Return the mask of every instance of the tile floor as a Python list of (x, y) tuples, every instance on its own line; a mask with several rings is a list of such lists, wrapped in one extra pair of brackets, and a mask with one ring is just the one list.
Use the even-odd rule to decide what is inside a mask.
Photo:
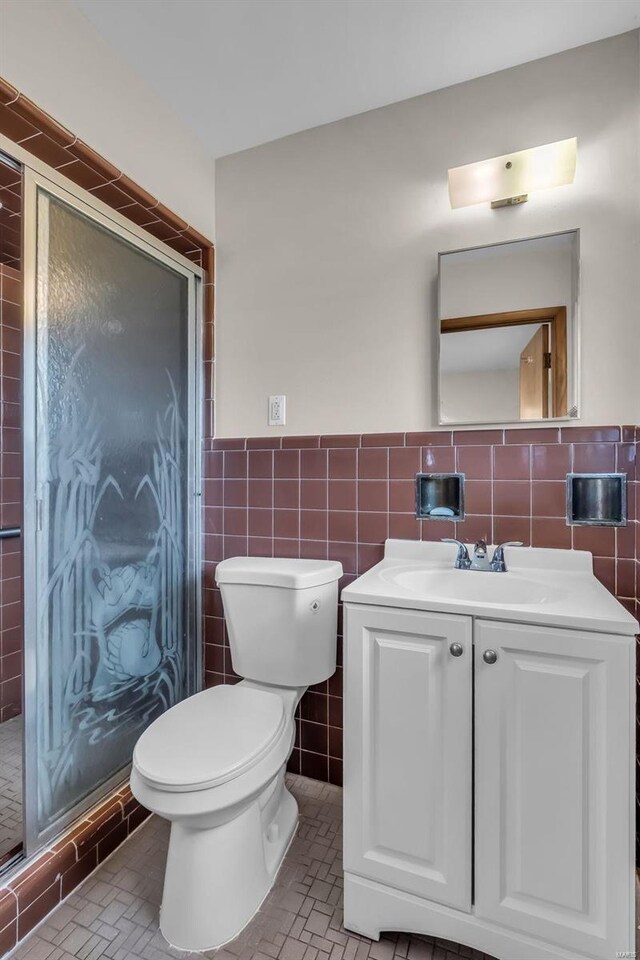
[(394, 934), (375, 942), (343, 930), (341, 905), (342, 883), (341, 852), (342, 791), (337, 787), (292, 775), (287, 780), (300, 805), (300, 826), (273, 888), (258, 914), (236, 940), (217, 951), (202, 954), (183, 953), (168, 946), (159, 932), (157, 921), (168, 835), (167, 823), (154, 817), (150, 819), (28, 937), (12, 954), (14, 960), (163, 960), (170, 958), (215, 956), (217, 960), (393, 960), (400, 957), (409, 960), (492, 960), (479, 952), (441, 940)]
[(0, 724), (0, 860), (7, 854), (21, 844), (23, 831), (22, 818), (22, 717), (15, 717)]

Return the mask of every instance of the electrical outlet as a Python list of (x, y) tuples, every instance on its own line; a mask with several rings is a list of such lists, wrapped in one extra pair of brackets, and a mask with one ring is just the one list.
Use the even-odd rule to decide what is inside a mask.
[(284, 426), (286, 422), (286, 396), (282, 395), (269, 396), (268, 411), (268, 426)]

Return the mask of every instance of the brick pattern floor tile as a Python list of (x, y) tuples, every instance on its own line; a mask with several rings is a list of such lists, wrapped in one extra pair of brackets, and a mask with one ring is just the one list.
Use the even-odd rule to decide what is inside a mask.
[(218, 960), (422, 960), (493, 960), (478, 951), (442, 940), (401, 934), (387, 934), (377, 943), (345, 930), (342, 925), (342, 791), (338, 787), (297, 776), (288, 776), (288, 784), (300, 807), (300, 826), (278, 875), (277, 881), (258, 913), (235, 940), (216, 951), (201, 954), (181, 952), (167, 945), (157, 927), (168, 838), (168, 823), (153, 816), (27, 938), (13, 953), (14, 960), (163, 960), (170, 958), (214, 957)]
[(19, 715), (0, 724), (0, 857), (12, 850), (22, 842), (23, 827), (22, 822), (22, 719)]

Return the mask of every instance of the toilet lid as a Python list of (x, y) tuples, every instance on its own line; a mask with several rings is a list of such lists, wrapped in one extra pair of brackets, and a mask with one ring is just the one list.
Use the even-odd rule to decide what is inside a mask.
[(315, 587), (337, 581), (343, 576), (343, 569), (341, 563), (336, 561), (290, 558), (252, 557), (233, 557), (217, 563), (215, 575), (217, 583), (251, 584), (282, 587), (290, 589), (302, 589)]
[(141, 775), (170, 791), (183, 791), (204, 789), (237, 777), (259, 761), (278, 737), (285, 725), (285, 713), (282, 699), (277, 694), (244, 686), (220, 685), (192, 696), (177, 704), (153, 722), (138, 740), (134, 750), (133, 762)]

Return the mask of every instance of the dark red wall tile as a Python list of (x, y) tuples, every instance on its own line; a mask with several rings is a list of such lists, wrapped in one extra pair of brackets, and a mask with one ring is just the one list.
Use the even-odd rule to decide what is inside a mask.
[(275, 480), (273, 492), (275, 508), (281, 508), (298, 509), (300, 502), (300, 498), (301, 482), (297, 479), (291, 479), (287, 480)]
[[(267, 508), (273, 506), (273, 481), (270, 479), (252, 479), (250, 478), (248, 482), (248, 506), (261, 507)], [(225, 490), (225, 506), (227, 505), (226, 494), (226, 487)]]
[(357, 521), (358, 541), (361, 543), (383, 543), (387, 538), (389, 534), (389, 515), (385, 512), (375, 513), (359, 512)]
[(581, 427), (574, 426), (561, 428), (561, 438), (562, 442), (572, 442), (576, 443), (589, 442), (616, 442), (621, 439), (620, 428), (616, 426), (588, 427)]
[(360, 446), (360, 435), (328, 435), (320, 437), (320, 446), (324, 448), (356, 448)]
[(304, 540), (319, 540), (326, 541), (327, 537), (327, 511), (313, 510), (300, 510), (300, 537)]
[(530, 531), (531, 523), (529, 517), (503, 516), (495, 516), (493, 538), (496, 544), (509, 541), (520, 541), (525, 545), (530, 545)]
[(312, 436), (294, 437), (282, 437), (282, 449), (286, 449), (291, 448), (295, 449), (312, 448), (316, 448), (320, 447), (320, 436)]
[(535, 481), (532, 485), (532, 513), (534, 517), (549, 517), (566, 518), (566, 483), (558, 481)]
[(546, 444), (559, 442), (560, 436), (560, 432), (559, 428), (546, 428), (541, 428), (506, 429), (505, 433), (505, 444), (532, 444), (539, 443)]
[(500, 430), (455, 430), (453, 433), (453, 445), (457, 446), (470, 445), (476, 446), (480, 444), (489, 446), (494, 445), (499, 445), (503, 443), (504, 431)]
[(442, 430), (444, 431), (411, 432), (406, 434), (406, 444), (409, 446), (435, 446), (439, 445), (452, 446), (452, 431)]
[(357, 451), (354, 449), (330, 449), (328, 460), (328, 474), (330, 479), (355, 479), (357, 475)]
[(258, 450), (253, 450), (248, 452), (248, 474), (251, 479), (270, 479), (274, 476), (273, 465), (273, 461), (274, 455), (272, 451)]
[(564, 549), (571, 549), (571, 529), (563, 520), (559, 519), (540, 517), (533, 517), (531, 527), (531, 546), (538, 547)]
[(572, 469), (572, 448), (570, 444), (553, 445), (547, 444), (537, 444), (532, 447), (532, 479), (549, 480), (565, 480), (567, 475)]
[(488, 515), (492, 513), (492, 485), (490, 481), (478, 481), (470, 480), (465, 482), (464, 491), (464, 506), (465, 514), (479, 515), (477, 514)]
[(614, 558), (598, 557), (594, 557), (593, 562), (593, 570), (596, 577), (610, 592), (615, 593), (616, 587), (616, 568)]
[(357, 525), (357, 515), (355, 511), (330, 511), (328, 517), (328, 539), (335, 541), (352, 541), (356, 540)]
[(612, 443), (575, 443), (573, 449), (573, 471), (579, 473), (614, 472), (616, 464), (616, 445)]
[(427, 473), (447, 473), (456, 472), (455, 456), (456, 448), (449, 446), (436, 446), (430, 445), (422, 448), (420, 472)]
[(526, 445), (513, 445), (494, 448), (494, 478), (498, 480), (529, 480), (531, 475), (531, 464), (530, 447)]
[(389, 475), (390, 479), (415, 479), (415, 475), (420, 471), (421, 461), (421, 447), (407, 447), (405, 448), (389, 448)]
[(280, 479), (298, 478), (300, 475), (300, 451), (294, 450), (278, 450), (273, 455), (273, 459), (274, 477)]
[(309, 510), (326, 510), (328, 505), (328, 485), (326, 481), (322, 480), (302, 480), (300, 484), (300, 504), (302, 509)]
[(367, 480), (380, 479), (387, 480), (389, 471), (389, 451), (385, 448), (361, 448), (358, 452), (358, 478)]
[(607, 527), (583, 526), (576, 526), (571, 529), (573, 529), (573, 548), (579, 550), (586, 550), (590, 552), (595, 556), (606, 557), (613, 557), (615, 554), (615, 528)]
[(321, 449), (300, 449), (300, 461), (301, 477), (308, 479), (325, 479), (328, 475), (328, 451)]
[[(416, 492), (415, 483), (401, 480), (392, 480), (388, 486), (388, 508), (391, 512), (416, 514)], [(375, 496), (369, 489), (369, 485), (359, 484), (359, 503), (360, 509), (371, 510), (378, 508), (383, 509), (381, 505), (384, 491), (380, 490)], [(378, 507), (374, 506), (377, 502)]]
[(361, 447), (384, 447), (382, 448), (404, 446), (406, 436), (402, 433), (382, 433), (380, 434), (371, 434), (361, 435)]
[(330, 480), (329, 484), (328, 505), (330, 510), (355, 510), (357, 505), (357, 485), (355, 480)]
[(409, 493), (410, 502), (409, 511), (415, 512), (415, 484), (410, 481), (391, 481), (388, 485), (386, 481), (376, 480), (363, 480), (358, 482), (357, 488), (358, 502), (358, 509), (364, 511), (387, 511), (387, 509), (402, 511), (402, 507), (391, 505), (391, 489), (396, 490), (400, 487)]
[(509, 516), (524, 516), (529, 517), (531, 513), (531, 484), (527, 481), (504, 481), (494, 481), (493, 488), (493, 510), (496, 515)]
[(458, 471), (464, 474), (467, 479), (488, 480), (492, 479), (493, 472), (492, 463), (492, 448), (489, 446), (475, 446), (471, 445), (457, 449), (457, 465)]

